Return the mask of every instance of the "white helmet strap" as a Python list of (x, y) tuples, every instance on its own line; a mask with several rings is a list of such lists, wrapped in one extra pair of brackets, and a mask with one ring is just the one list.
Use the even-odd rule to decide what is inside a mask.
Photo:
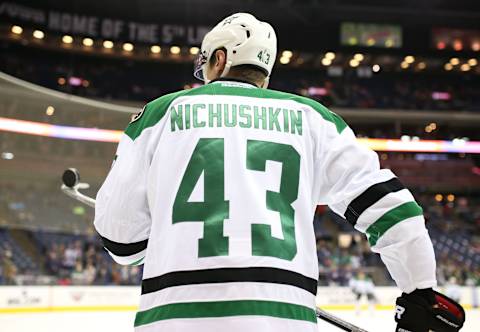
[(224, 77), (229, 73), (232, 63), (232, 61), (227, 59), (226, 64), (225, 62), (225, 66), (220, 76), (220, 77)]
[(267, 76), (264, 81), (261, 87), (262, 88), (266, 89), (268, 87), (269, 83), (270, 76)]

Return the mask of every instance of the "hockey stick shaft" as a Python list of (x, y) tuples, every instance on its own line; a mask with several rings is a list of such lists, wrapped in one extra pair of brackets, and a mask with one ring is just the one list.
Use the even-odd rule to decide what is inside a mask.
[(70, 197), (75, 199), (89, 206), (94, 208), (95, 206), (95, 199), (92, 198), (85, 195), (81, 193), (75, 188), (71, 188), (64, 185), (62, 185), (61, 189), (64, 193)]
[(321, 319), (335, 326), (344, 331), (351, 332), (368, 332), (368, 331), (358, 327), (343, 320), (317, 307), (316, 312), (316, 316)]

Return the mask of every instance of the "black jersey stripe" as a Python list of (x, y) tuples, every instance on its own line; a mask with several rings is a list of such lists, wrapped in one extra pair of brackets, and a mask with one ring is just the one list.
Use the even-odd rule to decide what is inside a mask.
[(317, 291), (317, 280), (292, 271), (282, 269), (266, 267), (249, 267), (245, 268), (223, 268), (172, 272), (155, 277), (142, 280), (142, 294), (147, 294), (171, 287), (189, 285), (235, 282), (259, 282), (281, 284), (294, 286), (305, 290), (315, 295)]
[(395, 177), (387, 181), (375, 184), (371, 186), (361, 194), (352, 201), (348, 206), (344, 216), (348, 222), (354, 226), (362, 213), (371, 206), (385, 196), (390, 193), (399, 191), (405, 188), (398, 178)]
[(122, 257), (130, 256), (138, 253), (146, 249), (148, 243), (148, 239), (143, 241), (131, 243), (121, 243), (112, 241), (102, 236), (100, 236), (105, 247), (108, 251), (117, 256)]

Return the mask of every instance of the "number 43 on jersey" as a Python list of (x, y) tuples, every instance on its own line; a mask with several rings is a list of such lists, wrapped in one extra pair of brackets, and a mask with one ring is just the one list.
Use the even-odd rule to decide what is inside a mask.
[[(198, 221), (203, 223), (203, 237), (198, 241), (198, 257), (228, 256), (229, 238), (223, 235), (223, 228), (224, 220), (229, 218), (229, 201), (225, 200), (224, 177), (224, 138), (201, 138), (195, 147), (184, 174), (174, 201), (172, 217), (173, 223)], [(279, 192), (267, 190), (265, 203), (268, 210), (279, 212), (283, 239), (276, 238), (271, 236), (271, 226), (266, 224), (251, 224), (252, 256), (269, 256), (291, 261), (297, 253), (295, 237), (295, 212), (291, 204), (297, 199), (298, 194), (300, 163), (300, 155), (291, 145), (255, 140), (247, 140), (246, 166), (248, 170), (265, 172), (266, 160), (280, 162), (282, 166)], [(188, 201), (202, 173), (204, 173), (204, 202), (192, 202)]]

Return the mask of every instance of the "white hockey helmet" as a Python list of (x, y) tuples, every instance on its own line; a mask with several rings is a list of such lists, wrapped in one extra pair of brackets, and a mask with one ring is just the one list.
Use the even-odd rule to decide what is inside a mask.
[(227, 75), (231, 67), (239, 65), (253, 65), (264, 71), (267, 77), (266, 84), (267, 84), (276, 58), (277, 46), (277, 41), (275, 32), (270, 24), (257, 20), (253, 15), (246, 13), (236, 13), (224, 19), (219, 23), (209, 32), (204, 37), (199, 54), (195, 62), (194, 76), (199, 79), (207, 83), (211, 80), (205, 76), (205, 67), (216, 50), (226, 48), (226, 64), (224, 70), (221, 75), (222, 78)]

